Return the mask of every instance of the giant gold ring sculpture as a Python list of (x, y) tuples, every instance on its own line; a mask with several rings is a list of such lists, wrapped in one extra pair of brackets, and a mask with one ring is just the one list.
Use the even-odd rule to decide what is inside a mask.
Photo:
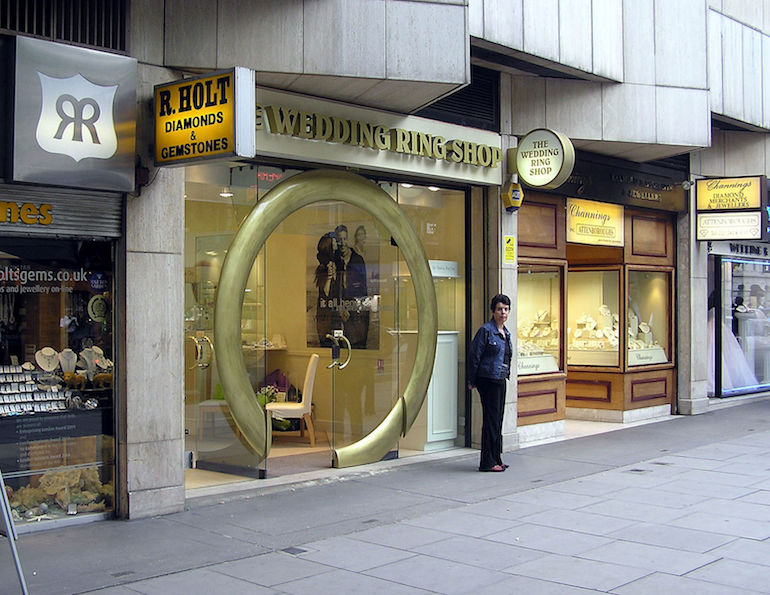
[(361, 440), (335, 451), (333, 457), (334, 467), (354, 466), (380, 460), (412, 426), (424, 401), (433, 368), (438, 326), (435, 290), (426, 255), (418, 236), (406, 216), (391, 197), (371, 181), (351, 173), (327, 170), (318, 170), (293, 176), (272, 188), (243, 221), (230, 246), (223, 264), (217, 292), (214, 319), (215, 327), (216, 363), (225, 397), (233, 418), (245, 441), (262, 460), (269, 454), (272, 428), (258, 403), (247, 374), (241, 348), (241, 317), (244, 294), (249, 274), (258, 253), (274, 229), (293, 212), (316, 202), (336, 200), (351, 204), (372, 214), (388, 229), (405, 259), (411, 274), (415, 292), (418, 315), (418, 342), (412, 373), (403, 394), (383, 421)]

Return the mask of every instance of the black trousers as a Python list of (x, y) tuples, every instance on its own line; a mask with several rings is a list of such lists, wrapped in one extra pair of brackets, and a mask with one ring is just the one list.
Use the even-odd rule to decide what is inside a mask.
[(477, 378), (477, 388), (480, 394), (482, 409), (482, 433), (481, 438), (480, 469), (488, 469), (497, 465), (502, 465), (501, 455), (502, 451), (502, 427), (506, 388), (506, 380), (494, 380), (486, 378)]

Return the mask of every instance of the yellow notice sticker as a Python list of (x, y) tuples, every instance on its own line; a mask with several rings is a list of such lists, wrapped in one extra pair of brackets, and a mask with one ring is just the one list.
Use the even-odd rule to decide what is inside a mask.
[(504, 236), (503, 253), (503, 260), (504, 264), (515, 264), (516, 250), (516, 240), (515, 236), (511, 235)]

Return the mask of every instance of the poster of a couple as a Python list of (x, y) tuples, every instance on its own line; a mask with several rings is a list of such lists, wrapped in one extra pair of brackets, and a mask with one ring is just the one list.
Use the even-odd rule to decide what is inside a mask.
[(335, 329), (341, 329), (354, 349), (376, 349), (378, 345), (378, 336), (375, 329), (371, 329), (371, 320), (374, 284), (378, 275), (378, 260), (375, 245), (367, 244), (367, 228), (362, 223), (351, 227), (341, 223), (335, 229), (322, 233), (315, 246), (309, 246), (308, 251), (315, 251), (313, 258), (308, 255), (308, 279), (307, 298), (308, 326), (307, 347), (330, 347), (332, 343), (328, 336)]

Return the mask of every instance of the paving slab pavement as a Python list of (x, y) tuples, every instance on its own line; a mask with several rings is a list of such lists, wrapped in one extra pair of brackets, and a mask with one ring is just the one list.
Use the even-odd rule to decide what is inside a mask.
[[(130, 521), (108, 521), (22, 534), (17, 544), (31, 594), (98, 593), (102, 594), (245, 593), (559, 593), (770, 593), (770, 400), (758, 400), (692, 417), (677, 417), (657, 423), (515, 451), (504, 455), (510, 467), (504, 474), (477, 473), (477, 453), (366, 466), (322, 480), (244, 493), (216, 505), (194, 500), (183, 513)], [(0, 543), (0, 594), (20, 592), (7, 543)]]

